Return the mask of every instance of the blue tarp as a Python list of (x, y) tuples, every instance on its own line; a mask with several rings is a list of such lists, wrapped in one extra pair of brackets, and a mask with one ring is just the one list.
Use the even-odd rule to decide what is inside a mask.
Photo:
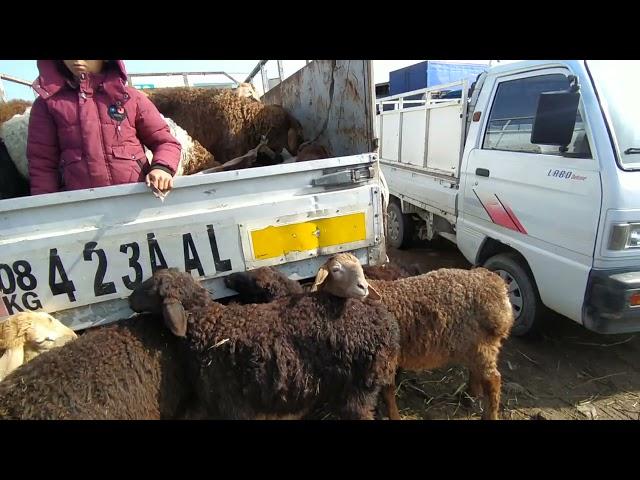
[(437, 85), (456, 82), (465, 79), (471, 84), (481, 72), (486, 70), (488, 66), (483, 64), (459, 63), (452, 63), (432, 61), (426, 61), (390, 72), (390, 87), (389, 95), (395, 95), (409, 91), (430, 87)]
[(469, 85), (475, 81), (477, 76), (488, 68), (488, 65), (478, 64), (457, 64), (438, 62), (428, 62), (426, 73), (426, 87), (456, 82), (466, 79), (469, 83)]

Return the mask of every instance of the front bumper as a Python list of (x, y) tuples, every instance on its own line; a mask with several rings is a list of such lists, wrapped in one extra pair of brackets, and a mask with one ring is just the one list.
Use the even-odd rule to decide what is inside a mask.
[(595, 332), (605, 334), (627, 333), (640, 332), (640, 306), (630, 306), (629, 300), (632, 294), (640, 292), (640, 271), (636, 268), (630, 269), (602, 270), (594, 270), (590, 272), (583, 308), (583, 323), (586, 328)]

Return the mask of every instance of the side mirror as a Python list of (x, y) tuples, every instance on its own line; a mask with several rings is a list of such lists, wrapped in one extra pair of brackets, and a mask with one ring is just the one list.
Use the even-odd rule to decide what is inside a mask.
[(566, 147), (571, 141), (575, 127), (576, 119), (580, 97), (579, 89), (576, 78), (572, 76), (569, 78), (572, 83), (568, 91), (543, 92), (539, 96), (536, 114), (534, 119), (530, 141), (534, 144), (555, 145), (562, 147)]

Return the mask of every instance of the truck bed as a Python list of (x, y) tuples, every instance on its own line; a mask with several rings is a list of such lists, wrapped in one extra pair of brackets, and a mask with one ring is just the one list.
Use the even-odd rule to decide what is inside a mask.
[(294, 279), (312, 278), (328, 255), (342, 251), (351, 251), (365, 264), (385, 262), (386, 256), (382, 217), (384, 187), (374, 149), (373, 87), (370, 61), (352, 60), (312, 61), (266, 94), (262, 102), (281, 104), (300, 121), (307, 140), (316, 139), (331, 150), (333, 158), (234, 171), (175, 178), (174, 189), (163, 203), (152, 195), (144, 184), (132, 184), (0, 201), (0, 319), (18, 311), (44, 309), (75, 330), (110, 322), (131, 315), (126, 300), (133, 288), (159, 268), (175, 267), (201, 278), (216, 299), (234, 294), (224, 286), (223, 277), (231, 273), (266, 266), (275, 266)]
[(363, 154), (314, 161), (176, 178), (174, 189), (163, 202), (153, 196), (145, 184), (133, 184), (12, 199), (0, 202), (0, 318), (21, 310), (42, 308), (75, 330), (120, 319), (131, 314), (125, 299), (136, 285), (161, 267), (177, 267), (203, 279), (216, 299), (234, 293), (223, 286), (222, 277), (231, 273), (264, 266), (278, 266), (293, 278), (301, 279), (313, 277), (325, 256), (342, 251), (353, 251), (364, 264), (384, 261), (385, 255), (381, 208), (381, 191), (374, 155)]
[(422, 209), (447, 218), (451, 223), (455, 223), (456, 213), (456, 198), (458, 190), (458, 179), (444, 176), (421, 169), (414, 168), (409, 166), (381, 160), (380, 165), (388, 185), (390, 194), (406, 202)]
[[(380, 163), (388, 184), (391, 195), (419, 208), (447, 218), (451, 223), (455, 223), (456, 205), (461, 155), (464, 145), (465, 124), (468, 86), (466, 80), (378, 99), (378, 128), (380, 139)], [(438, 93), (462, 89), (461, 98), (440, 99)]]

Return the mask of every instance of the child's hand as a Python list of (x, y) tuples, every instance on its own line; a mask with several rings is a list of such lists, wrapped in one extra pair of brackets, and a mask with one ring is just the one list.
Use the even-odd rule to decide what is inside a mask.
[(146, 177), (146, 183), (148, 187), (154, 186), (154, 187), (162, 192), (170, 191), (173, 187), (173, 179), (172, 175), (165, 171), (161, 169), (152, 169)]

